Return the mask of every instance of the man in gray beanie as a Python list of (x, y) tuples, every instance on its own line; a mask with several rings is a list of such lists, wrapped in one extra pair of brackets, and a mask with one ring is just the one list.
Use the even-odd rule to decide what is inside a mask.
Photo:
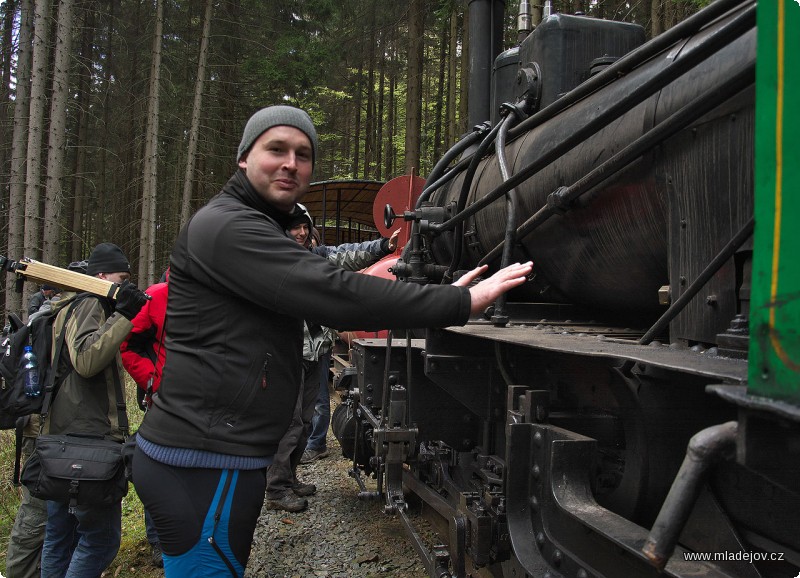
[(288, 126), (296, 128), (304, 133), (309, 139), (312, 149), (312, 166), (316, 158), (318, 140), (315, 128), (311, 119), (305, 111), (287, 105), (277, 105), (264, 108), (253, 114), (246, 124), (237, 153), (237, 163), (250, 150), (254, 142), (266, 131), (275, 126)]
[(362, 329), (437, 327), (466, 323), (471, 312), (482, 311), (502, 293), (523, 282), (532, 265), (514, 265), (467, 290), (466, 286), (479, 272), (461, 277), (462, 286), (406, 284), (349, 272), (312, 253), (285, 233), (300, 210), (297, 204), (308, 189), (317, 153), (317, 134), (307, 113), (287, 105), (261, 109), (248, 120), (237, 153), (238, 169), (221, 191), (193, 216), (180, 233), (171, 254), (167, 320), (166, 358), (159, 390), (137, 433), (137, 447), (133, 463), (133, 485), (153, 520), (162, 545), (166, 578), (193, 576), (243, 575), (255, 528), (265, 497), (265, 474), (291, 421), (301, 384), (303, 319), (329, 327), (358, 327)]

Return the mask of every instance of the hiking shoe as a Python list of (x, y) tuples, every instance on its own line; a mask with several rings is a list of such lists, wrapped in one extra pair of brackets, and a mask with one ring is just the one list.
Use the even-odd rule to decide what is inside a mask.
[(159, 568), (163, 568), (164, 565), (163, 560), (163, 553), (161, 548), (160, 543), (151, 544), (151, 562), (153, 566)]
[(300, 464), (306, 464), (311, 463), (319, 459), (322, 459), (329, 456), (329, 452), (325, 447), (320, 449), (306, 449), (303, 454), (300, 460)]
[(316, 491), (316, 487), (315, 484), (305, 483), (298, 481), (292, 485), (292, 489), (295, 494), (300, 497), (305, 497), (313, 495)]
[(277, 499), (267, 499), (266, 504), (267, 509), (278, 510), (285, 510), (291, 512), (300, 512), (306, 509), (308, 504), (307, 500), (301, 497), (296, 496), (294, 493), (288, 492)]

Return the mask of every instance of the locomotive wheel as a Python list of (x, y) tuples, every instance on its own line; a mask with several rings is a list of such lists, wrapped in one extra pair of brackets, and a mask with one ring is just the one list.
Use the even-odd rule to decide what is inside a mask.
[(331, 425), (334, 434), (341, 446), (343, 455), (350, 460), (355, 459), (356, 464), (364, 469), (368, 475), (372, 470), (369, 464), (369, 458), (371, 454), (371, 450), (364, 427), (359, 428), (352, 401), (338, 405), (331, 416)]

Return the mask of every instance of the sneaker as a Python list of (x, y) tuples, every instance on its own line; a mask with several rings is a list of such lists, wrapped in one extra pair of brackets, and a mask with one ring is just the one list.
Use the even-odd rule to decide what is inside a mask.
[(278, 499), (266, 499), (266, 505), (267, 509), (276, 510), (285, 510), (291, 512), (300, 512), (306, 509), (308, 505), (307, 499), (296, 496), (294, 493), (288, 492)]
[(159, 568), (163, 568), (164, 565), (163, 560), (163, 553), (159, 542), (154, 544), (151, 544), (151, 562), (155, 567)]
[(300, 464), (306, 464), (311, 463), (319, 459), (322, 459), (329, 456), (329, 452), (325, 447), (320, 449), (306, 449), (303, 454), (300, 460)]
[(298, 481), (292, 485), (292, 489), (294, 493), (298, 496), (303, 497), (311, 496), (315, 493), (317, 489), (315, 484), (305, 483)]

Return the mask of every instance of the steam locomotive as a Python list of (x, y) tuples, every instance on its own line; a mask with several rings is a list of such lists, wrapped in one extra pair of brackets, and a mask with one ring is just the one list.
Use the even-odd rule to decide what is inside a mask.
[[(489, 24), (503, 21), (500, 2), (471, 1), (472, 32), (489, 31), (488, 36), (469, 40), (476, 59), (471, 66), (470, 116), (474, 129), (438, 162), (411, 206), (386, 206), (384, 227), (410, 226), (410, 240), (390, 271), (402, 282), (447, 283), (477, 265), (499, 266), (526, 259), (535, 262), (533, 278), (464, 327), (389, 334), (385, 339), (360, 339), (338, 364), (335, 382), (343, 396), (331, 422), (364, 498), (384, 499), (386, 513), (399, 515), (431, 577), (574, 577), (799, 576), (800, 568), (800, 276), (791, 247), (797, 248), (797, 150), (781, 132), (792, 112), (790, 95), (800, 95), (800, 78), (790, 63), (800, 52), (796, 36), (800, 7), (784, 0), (759, 4), (758, 52), (756, 38), (756, 3), (748, 0), (720, 0), (649, 42), (638, 25), (563, 14), (550, 14), (514, 48), (501, 53), (493, 43), (502, 35)], [(418, 507), (433, 522), (442, 543), (428, 544), (409, 514)]]

